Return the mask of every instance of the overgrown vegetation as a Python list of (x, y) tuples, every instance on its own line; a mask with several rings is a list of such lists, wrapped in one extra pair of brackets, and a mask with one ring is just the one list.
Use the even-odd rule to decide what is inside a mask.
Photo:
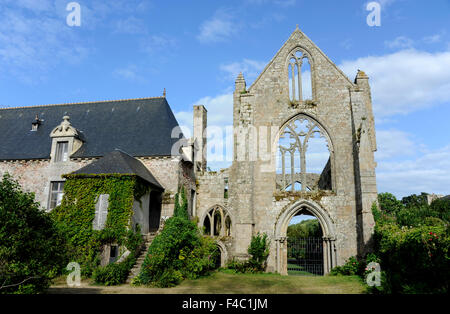
[(298, 239), (312, 237), (321, 237), (322, 233), (320, 225), (318, 220), (316, 219), (307, 219), (309, 220), (304, 220), (299, 223), (291, 225), (288, 226), (287, 233), (287, 237), (290, 239)]
[(259, 234), (252, 236), (251, 242), (248, 248), (248, 252), (251, 257), (246, 261), (238, 261), (234, 259), (230, 262), (227, 267), (239, 273), (260, 273), (265, 271), (267, 266), (267, 260), (269, 253), (269, 242), (267, 238), (267, 234), (261, 234), (257, 233)]
[(59, 274), (64, 266), (65, 256), (65, 246), (64, 239), (47, 213), (40, 210), (39, 205), (34, 198), (34, 194), (23, 192), (19, 184), (6, 173), (0, 183), (0, 293), (43, 293), (49, 286), (52, 278)]
[(134, 282), (134, 284), (138, 284), (151, 285), (159, 287), (171, 287), (177, 285), (184, 279), (194, 279), (207, 274), (215, 267), (215, 262), (216, 256), (219, 252), (214, 240), (208, 237), (203, 237), (196, 224), (188, 219), (187, 206), (187, 201), (183, 187), (176, 196), (174, 216), (166, 220), (164, 227), (160, 234), (156, 236), (149, 248), (149, 250), (142, 266), (140, 274)]
[(379, 262), (381, 267), (381, 287), (373, 287), (372, 292), (391, 293), (448, 293), (450, 281), (450, 267), (449, 249), (450, 245), (449, 230), (450, 200), (446, 199), (437, 199), (428, 206), (426, 194), (408, 196), (398, 201), (393, 194), (383, 193), (378, 196), (379, 208), (374, 203), (372, 210), (376, 223), (374, 235), (374, 254), (368, 255), (365, 260), (358, 261), (353, 257), (343, 266), (334, 268), (330, 274), (359, 275), (363, 277), (367, 274), (366, 266), (369, 261)]
[[(449, 249), (450, 245), (449, 230), (450, 200), (437, 199), (428, 205), (425, 194), (403, 198), (400, 205), (393, 195), (381, 194), (379, 200), (381, 211), (374, 204), (373, 211), (376, 222), (374, 238), (375, 251), (380, 260), (383, 281), (381, 291), (387, 293), (448, 293), (450, 280), (450, 264)], [(385, 202), (388, 198), (391, 202)]]
[[(131, 269), (135, 256), (143, 242), (139, 230), (133, 231), (131, 220), (133, 213), (133, 203), (134, 199), (138, 200), (148, 191), (148, 187), (136, 176), (116, 174), (106, 175), (66, 175), (66, 180), (64, 188), (64, 196), (61, 205), (52, 211), (52, 216), (57, 222), (59, 230), (65, 235), (67, 241), (68, 257), (67, 262), (72, 261), (78, 262), (81, 266), (82, 276), (89, 277), (93, 275), (97, 283), (109, 285), (123, 283), (126, 279), (125, 273)], [(126, 247), (131, 253), (123, 262), (110, 265), (100, 268), (100, 254), (105, 244), (115, 244)], [(108, 213), (105, 226), (102, 230), (94, 230), (92, 225), (95, 215), (95, 206), (97, 197), (102, 194), (109, 194)]]

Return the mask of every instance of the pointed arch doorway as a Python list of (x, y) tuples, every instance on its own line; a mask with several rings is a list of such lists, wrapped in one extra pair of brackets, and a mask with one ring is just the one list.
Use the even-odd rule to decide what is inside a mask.
[[(335, 233), (333, 222), (327, 213), (315, 202), (308, 200), (299, 200), (282, 212), (277, 221), (275, 228), (276, 252), (276, 258), (277, 272), (286, 275), (290, 274), (319, 275), (327, 274), (336, 264)], [(320, 227), (320, 232), (308, 242), (308, 240), (288, 239), (288, 228), (293, 218), (301, 215), (306, 215), (310, 216), (312, 220), (316, 219)]]

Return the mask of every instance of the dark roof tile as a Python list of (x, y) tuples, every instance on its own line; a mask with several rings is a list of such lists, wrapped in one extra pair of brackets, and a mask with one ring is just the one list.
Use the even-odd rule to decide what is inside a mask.
[[(50, 132), (61, 123), (63, 116), (69, 115), (72, 126), (81, 132), (81, 136), (85, 141), (84, 145), (71, 157), (100, 157), (116, 149), (120, 149), (134, 156), (171, 156), (172, 145), (179, 140), (171, 137), (172, 130), (179, 125), (166, 99), (162, 97), (140, 99), (69, 104), (0, 109), (0, 160), (25, 159), (45, 159), (50, 158), (51, 143)], [(31, 131), (31, 125), (37, 114), (42, 121), (37, 131)]]
[(73, 174), (85, 175), (100, 174), (125, 174), (136, 175), (159, 189), (164, 189), (161, 185), (147, 168), (139, 160), (120, 150), (114, 150), (101, 158), (72, 173)]

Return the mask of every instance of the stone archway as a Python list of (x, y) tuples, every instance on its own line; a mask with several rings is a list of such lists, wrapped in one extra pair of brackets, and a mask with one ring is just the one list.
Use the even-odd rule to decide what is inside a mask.
[(216, 241), (216, 245), (219, 251), (220, 255), (220, 267), (225, 267), (228, 261), (228, 253), (227, 249), (225, 245), (222, 241), (218, 240)]
[(277, 220), (274, 231), (276, 246), (276, 268), (277, 272), (283, 275), (287, 275), (287, 239), (286, 235), (288, 226), (292, 218), (299, 212), (303, 210), (306, 210), (317, 218), (322, 229), (324, 258), (323, 260), (324, 274), (326, 274), (336, 265), (335, 232), (334, 224), (326, 211), (319, 205), (313, 201), (309, 200), (300, 200), (288, 206), (282, 211)]

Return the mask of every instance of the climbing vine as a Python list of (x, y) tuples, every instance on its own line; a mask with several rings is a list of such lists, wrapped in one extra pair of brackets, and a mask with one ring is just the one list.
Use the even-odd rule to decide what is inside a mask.
[[(83, 275), (90, 276), (93, 270), (99, 265), (102, 246), (109, 243), (116, 243), (120, 245), (126, 245), (128, 233), (132, 229), (131, 220), (133, 213), (133, 203), (135, 198), (138, 200), (148, 192), (148, 186), (138, 177), (131, 175), (116, 174), (98, 175), (88, 175), (70, 174), (64, 176), (66, 180), (64, 188), (64, 195), (61, 205), (55, 208), (52, 213), (53, 218), (57, 221), (59, 227), (67, 239), (69, 256), (71, 260), (80, 263)], [(108, 212), (104, 229), (100, 230), (93, 230), (93, 221), (95, 217), (95, 206), (97, 198), (101, 194), (109, 194)]]

